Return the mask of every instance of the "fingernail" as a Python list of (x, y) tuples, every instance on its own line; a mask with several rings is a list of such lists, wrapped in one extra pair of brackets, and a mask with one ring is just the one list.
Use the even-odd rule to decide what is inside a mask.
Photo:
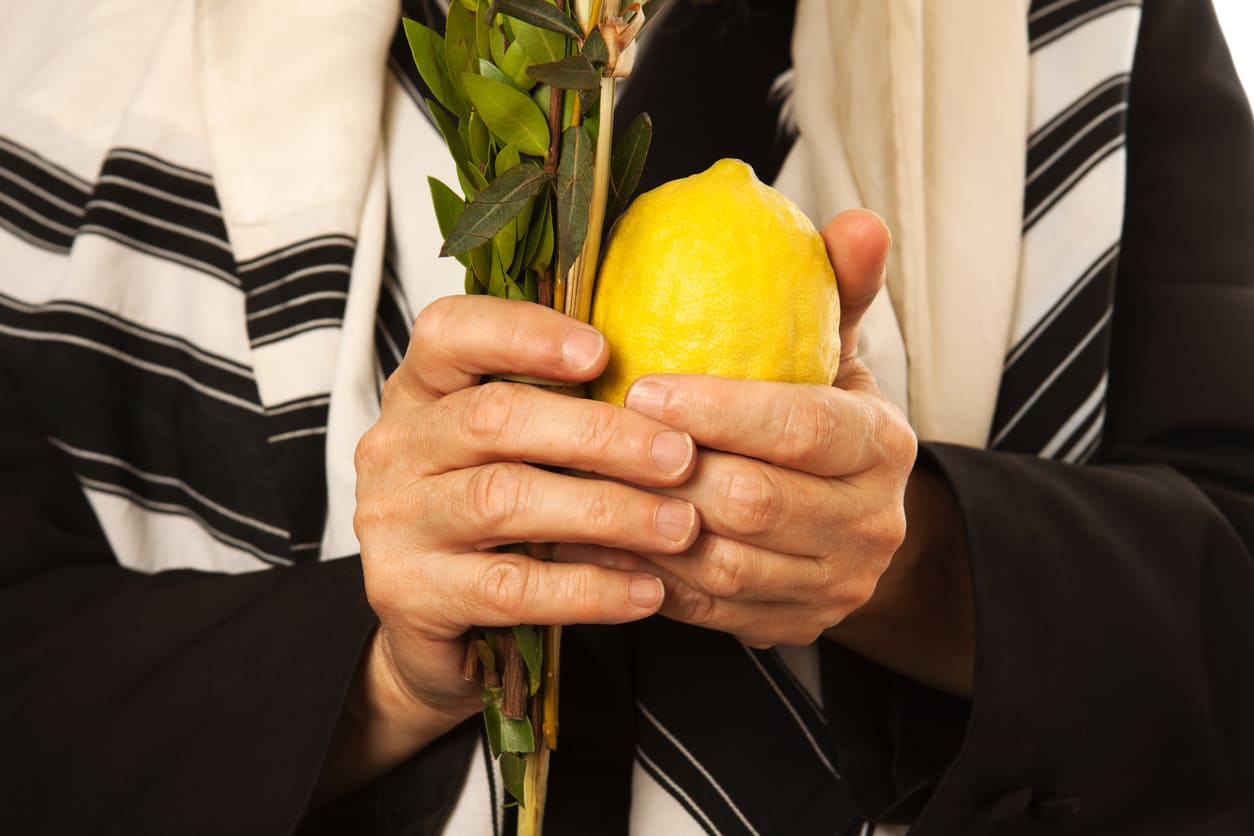
[(676, 431), (662, 431), (653, 438), (650, 449), (651, 457), (656, 467), (665, 474), (672, 475), (682, 472), (687, 466), (692, 455), (692, 444), (688, 434)]
[(600, 355), (603, 347), (603, 337), (599, 332), (585, 328), (573, 329), (564, 336), (561, 347), (562, 356), (568, 365), (577, 370), (586, 369), (593, 365)]
[(625, 400), (625, 406), (632, 410), (658, 420), (662, 418), (665, 395), (665, 388), (660, 384), (649, 381), (636, 382), (630, 389)]
[(646, 576), (636, 576), (629, 583), (628, 595), (630, 602), (634, 605), (643, 609), (655, 609), (662, 601), (664, 594), (664, 588), (662, 583), (658, 578)]
[(655, 513), (655, 529), (664, 537), (675, 542), (680, 542), (686, 539), (695, 522), (695, 507), (685, 502), (676, 500), (667, 502), (659, 506)]

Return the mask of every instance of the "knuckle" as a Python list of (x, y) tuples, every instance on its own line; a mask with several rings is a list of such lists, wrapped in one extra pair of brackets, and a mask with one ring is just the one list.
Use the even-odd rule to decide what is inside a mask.
[(386, 451), (388, 447), (388, 443), (385, 437), (388, 433), (386, 429), (382, 424), (376, 423), (362, 435), (354, 449), (354, 463), (355, 471), (359, 478), (377, 469), (381, 463), (386, 461)]
[(503, 556), (487, 561), (480, 570), (477, 580), (477, 592), (488, 609), (503, 618), (508, 619), (523, 611), (531, 595), (531, 566), (527, 561), (516, 557)]
[(416, 317), (411, 337), (410, 346), (438, 345), (453, 316), (458, 304), (457, 297), (449, 296), (436, 299), (424, 307)]
[(621, 425), (621, 412), (609, 404), (588, 401), (584, 406), (575, 429), (573, 437), (577, 449), (590, 460), (596, 460), (604, 457), (615, 438)]
[(469, 476), (468, 493), (469, 512), (473, 519), (486, 530), (491, 530), (523, 511), (527, 502), (528, 480), (525, 474), (525, 468), (507, 463), (495, 463), (481, 467)]
[(711, 549), (698, 563), (696, 580), (699, 586), (711, 595), (720, 598), (735, 598), (741, 596), (747, 589), (746, 556), (742, 547), (730, 541), (722, 541)]
[(916, 458), (918, 445), (917, 436), (899, 411), (893, 408), (878, 406), (875, 410), (875, 426), (874, 437), (881, 460), (892, 466), (895, 472), (908, 473), (912, 467)]
[(778, 425), (784, 428), (781, 434), (782, 452), (787, 460), (803, 460), (824, 454), (837, 436), (837, 422), (828, 398), (808, 398), (799, 402), (792, 402), (782, 406), (785, 412)]
[(862, 517), (861, 538), (870, 552), (876, 555), (892, 555), (900, 547), (906, 536), (906, 519), (904, 510), (898, 503), (873, 511), (868, 510)]
[(622, 513), (622, 502), (615, 485), (607, 482), (599, 482), (584, 492), (586, 504), (582, 510), (582, 517), (587, 523), (588, 530), (597, 532), (606, 537), (617, 537), (623, 534)]
[(723, 522), (733, 537), (744, 538), (759, 537), (768, 533), (778, 524), (782, 511), (782, 504), (777, 487), (766, 468), (746, 461), (718, 478), (714, 487), (723, 509)]
[(471, 438), (489, 442), (499, 439), (510, 427), (516, 411), (516, 388), (501, 381), (494, 381), (472, 388), (469, 392), (461, 417), (464, 432)]
[(679, 589), (667, 588), (667, 596), (673, 600), (674, 617), (678, 620), (696, 626), (708, 627), (713, 626), (717, 610), (713, 597), (683, 584)]

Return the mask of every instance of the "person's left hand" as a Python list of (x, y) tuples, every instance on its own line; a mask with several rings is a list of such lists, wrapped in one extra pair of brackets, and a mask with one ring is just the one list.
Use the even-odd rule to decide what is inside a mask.
[(626, 406), (690, 435), (701, 448), (693, 475), (684, 484), (663, 492), (693, 502), (702, 517), (702, 533), (691, 548), (679, 554), (640, 554), (589, 546), (561, 546), (556, 558), (651, 572), (662, 579), (667, 590), (661, 613), (680, 621), (724, 631), (755, 647), (809, 643), (867, 601), (905, 535), (904, 490), (916, 455), (917, 439), (901, 412), (879, 391), (869, 370), (856, 356), (858, 322), (881, 286), (890, 236), (882, 221), (872, 213), (852, 210), (837, 217), (822, 231), (838, 278), (842, 310), (842, 360), (833, 386), (791, 384), (684, 375), (652, 375), (640, 378), (628, 393)]

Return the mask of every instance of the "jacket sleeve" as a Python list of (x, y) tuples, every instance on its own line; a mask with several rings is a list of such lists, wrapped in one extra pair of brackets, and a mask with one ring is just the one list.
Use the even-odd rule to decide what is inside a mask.
[(70, 470), (21, 409), (18, 394), (0, 378), (0, 707), (0, 830), (7, 833), (236, 834), (291, 833), (305, 812), (360, 652), (375, 622), (365, 600), (359, 560), (351, 559), (232, 576), (186, 571), (144, 575), (118, 566)]
[(1098, 462), (1087, 467), (940, 444), (924, 445), (923, 461), (946, 476), (959, 501), (969, 541), (976, 620), (975, 699), (968, 709), (833, 647), (826, 653), (827, 677), (867, 683), (861, 694), (832, 688), (837, 701), (829, 706), (843, 770), (868, 814), (915, 821), (911, 835), (996, 833), (1159, 834), (1254, 832), (1254, 473), (1254, 124), (1210, 5), (1186, 0), (1145, 0), (1129, 110), (1127, 204), (1114, 311), (1106, 430)]

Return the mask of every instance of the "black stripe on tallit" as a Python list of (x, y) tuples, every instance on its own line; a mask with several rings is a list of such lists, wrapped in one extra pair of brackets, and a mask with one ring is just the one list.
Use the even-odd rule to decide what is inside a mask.
[(85, 205), (90, 193), (89, 187), (78, 178), (29, 149), (0, 135), (0, 227), (36, 246), (61, 253), (69, 252), (74, 235), (82, 221)]
[[(728, 635), (655, 618), (642, 623), (636, 671), (637, 700), (641, 710), (637, 728), (638, 750), (662, 772), (678, 783), (689, 802), (695, 804), (722, 833), (787, 833), (799, 836), (840, 832), (859, 820), (845, 787), (829, 766), (835, 761), (827, 735), (807, 735), (810, 723), (798, 723), (795, 713), (814, 710), (785, 676), (772, 684), (737, 641)], [(683, 748), (667, 737), (663, 727), (676, 737)], [(822, 721), (814, 717), (814, 727), (822, 727)]]
[(1082, 276), (1041, 321), (1016, 347), (1003, 373), (994, 422), (994, 434), (1024, 405), (1038, 387), (1063, 361), (1111, 305), (1118, 246), (1111, 247), (1088, 268)]
[(212, 354), (192, 345), (182, 337), (163, 333), (124, 319), (112, 313), (80, 302), (59, 300), (33, 305), (0, 293), (0, 324), (15, 328), (97, 344), (135, 359), (139, 363), (151, 365), (186, 379), (183, 385), (190, 387), (198, 385), (218, 394), (224, 399), (235, 399), (253, 404), (257, 401), (256, 386), (250, 370), (231, 360)]
[(241, 263), (238, 270), (246, 295), (249, 337), (255, 348), (317, 327), (338, 327), (342, 322), (347, 296), (354, 249), (354, 240), (344, 235), (329, 235), (311, 238)]
[(81, 231), (98, 234), (132, 248), (191, 267), (235, 286), (239, 284), (235, 276), (235, 263), (216, 193), (207, 175), (132, 148), (116, 148), (109, 152), (87, 205)]
[[(999, 402), (994, 419), (994, 447), (999, 450), (1037, 454), (1041, 451), (1094, 390), (1107, 370), (1109, 353), (1110, 323), (1107, 311), (1100, 315), (1107, 318), (1099, 327), (1097, 319), (1090, 327), (1095, 329), (1094, 335), (1060, 366), (1061, 372), (1047, 384), (1040, 384), (1041, 392), (1035, 402), (1018, 417)], [(1007, 432), (1002, 431), (1011, 420), (1015, 423)], [(1078, 343), (1071, 343), (1068, 349), (1075, 350)]]
[(375, 325), (375, 344), (382, 374), (385, 378), (390, 376), (400, 364), (406, 352), (412, 329), (413, 317), (406, 295), (391, 264), (385, 260)]
[(1130, 90), (1128, 73), (1120, 73), (1096, 85), (1076, 102), (1034, 133), (1029, 140), (1026, 171), (1030, 178), (1061, 153), (1087, 128), (1112, 111), (1125, 112)]
[(1029, 46), (1032, 51), (1045, 47), (1082, 26), (1105, 15), (1124, 8), (1141, 6), (1140, 0), (1033, 0), (1029, 14)]
[(1126, 109), (1120, 108), (1102, 116), (1095, 122), (1084, 127), (1058, 156), (1033, 173), (1025, 189), (1025, 232), (1043, 217), (1091, 171), (1111, 154), (1124, 147)]
[(75, 403), (74, 409), (54, 409), (45, 416), (50, 435), (71, 449), (81, 478), (91, 478), (97, 485), (168, 513), (182, 513), (197, 520), (215, 539), (239, 541), (270, 562), (282, 562), (288, 555), (288, 540), (259, 405), (253, 407), (226, 402), (196, 389), (162, 369), (104, 344), (88, 344), (82, 336), (42, 330), (39, 316), (13, 316), (11, 309), (1, 308), (7, 319), (0, 326), (0, 347), (12, 368), (21, 370), (20, 388), (31, 403)]

